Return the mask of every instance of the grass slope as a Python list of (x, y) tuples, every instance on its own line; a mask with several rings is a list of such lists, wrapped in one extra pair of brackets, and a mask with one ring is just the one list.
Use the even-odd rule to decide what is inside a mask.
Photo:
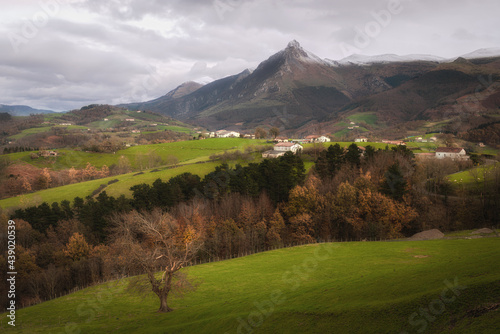
[[(17, 327), (8, 329), (13, 333), (59, 333), (67, 329), (74, 333), (362, 333), (442, 333), (498, 333), (500, 316), (498, 309), (486, 312), (482, 308), (500, 300), (500, 268), (497, 263), (500, 253), (500, 238), (495, 238), (426, 241), (334, 243), (304, 246), (278, 250), (226, 261), (201, 265), (189, 268), (189, 273), (201, 283), (196, 291), (186, 295), (184, 299), (172, 298), (171, 305), (176, 311), (166, 314), (157, 314), (158, 302), (153, 295), (140, 296), (124, 293), (125, 280), (88, 288), (73, 294), (17, 311)], [(3, 315), (0, 329), (7, 327), (7, 318)], [(452, 291), (447, 286), (467, 286)], [(447, 303), (439, 302), (443, 292)], [(427, 319), (417, 312), (428, 312)]]
[(46, 202), (50, 204), (54, 202), (59, 202), (63, 200), (68, 200), (72, 201), (77, 196), (83, 198), (88, 196), (102, 184), (108, 184), (109, 181), (117, 179), (119, 181), (108, 186), (104, 189), (108, 195), (118, 197), (123, 194), (127, 197), (131, 197), (130, 187), (143, 183), (151, 184), (157, 179), (167, 180), (182, 173), (189, 172), (198, 175), (202, 177), (215, 169), (220, 162), (206, 163), (180, 166), (176, 168), (159, 168), (138, 173), (132, 173), (84, 182), (43, 190), (28, 194), (0, 200), (0, 207), (5, 209), (37, 205)]
[(237, 138), (211, 138), (213, 139), (184, 141), (160, 144), (142, 145), (135, 146), (112, 153), (98, 153), (77, 151), (65, 149), (56, 150), (60, 156), (47, 158), (31, 159), (31, 152), (11, 153), (13, 154), (4, 155), (14, 162), (18, 160), (28, 163), (40, 168), (45, 167), (56, 170), (67, 169), (73, 167), (79, 169), (85, 168), (88, 162), (100, 169), (104, 165), (110, 166), (113, 164), (117, 164), (120, 157), (124, 156), (128, 158), (133, 169), (140, 168), (142, 161), (147, 160), (150, 153), (159, 156), (164, 162), (171, 156), (175, 156), (179, 162), (185, 162), (194, 160), (199, 161), (207, 160), (210, 155), (228, 150), (239, 149), (241, 150), (249, 146), (264, 144), (265, 140), (256, 140)]

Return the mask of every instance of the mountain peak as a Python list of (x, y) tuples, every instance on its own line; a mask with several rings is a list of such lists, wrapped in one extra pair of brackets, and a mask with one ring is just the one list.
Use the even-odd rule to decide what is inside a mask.
[(290, 41), (287, 46), (287, 49), (294, 48), (298, 48), (302, 49), (302, 48), (299, 42), (294, 39), (295, 40)]
[(320, 58), (312, 53), (308, 51), (303, 48), (302, 47), (298, 41), (294, 40), (290, 41), (284, 51), (285, 56), (288, 60), (293, 59), (305, 62), (315, 62), (324, 63), (324, 61)]

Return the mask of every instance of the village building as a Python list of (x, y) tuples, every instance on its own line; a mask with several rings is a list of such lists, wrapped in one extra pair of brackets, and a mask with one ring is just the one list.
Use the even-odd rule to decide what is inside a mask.
[(355, 142), (366, 142), (369, 140), (365, 137), (359, 137), (361, 138), (357, 138), (356, 137)]
[(468, 160), (469, 158), (466, 153), (465, 149), (461, 148), (444, 147), (440, 147), (436, 149), (436, 153), (435, 154), (437, 159), (442, 159), (449, 158), (453, 160)]
[(234, 131), (219, 130), (216, 132), (216, 136), (220, 138), (229, 138), (233, 137), (234, 138), (239, 138), (241, 133)]
[(273, 150), (265, 151), (262, 155), (263, 158), (276, 158), (285, 155), (285, 153), (290, 152), (294, 153), (295, 154), (301, 151), (303, 148), (300, 144), (288, 142), (284, 142), (286, 143), (279, 143), (275, 145)]
[(133, 122), (136, 120), (132, 118), (127, 118), (129, 119), (125, 119), (125, 121), (129, 122)]
[(279, 137), (277, 137), (273, 140), (277, 143), (289, 142), (287, 141), (289, 141), (287, 137), (281, 136)]
[(320, 143), (329, 142), (331, 141), (330, 138), (323, 135), (321, 136), (315, 135), (311, 135), (306, 137), (305, 136), (304, 142), (315, 143)]

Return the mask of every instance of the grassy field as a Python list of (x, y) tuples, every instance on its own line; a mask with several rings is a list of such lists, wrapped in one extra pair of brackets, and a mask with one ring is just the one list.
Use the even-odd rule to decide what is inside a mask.
[(377, 117), (376, 113), (372, 112), (365, 112), (363, 113), (358, 113), (351, 115), (347, 117), (351, 122), (360, 123), (365, 123), (370, 125), (374, 125), (377, 121)]
[[(185, 172), (190, 172), (202, 177), (215, 169), (221, 162), (208, 162), (210, 155), (228, 150), (243, 150), (249, 146), (262, 144), (266, 141), (234, 138), (221, 138), (198, 141), (187, 141), (153, 145), (136, 146), (120, 151), (115, 154), (103, 154), (82, 152), (66, 150), (59, 150), (60, 156), (54, 158), (31, 160), (27, 151), (8, 155), (11, 160), (20, 160), (31, 163), (38, 167), (50, 167), (56, 169), (62, 169), (71, 167), (84, 168), (88, 161), (95, 166), (110, 165), (118, 162), (118, 158), (123, 155), (128, 158), (133, 168), (140, 168), (142, 160), (148, 159), (149, 154), (154, 154), (165, 161), (171, 155), (175, 156), (181, 165), (176, 168), (159, 167), (137, 172), (53, 188), (15, 197), (0, 200), (0, 207), (5, 209), (36, 205), (46, 202), (59, 202), (65, 199), (71, 200), (77, 196), (84, 198), (88, 196), (102, 184), (106, 184), (110, 181), (116, 179), (120, 181), (107, 186), (105, 189), (108, 194), (117, 197), (123, 195), (130, 197), (130, 187), (137, 184), (144, 183), (152, 184), (157, 178), (168, 179)], [(201, 164), (193, 164), (197, 162), (206, 162)]]
[(73, 167), (80, 169), (85, 168), (88, 162), (100, 169), (103, 165), (111, 166), (118, 163), (119, 157), (124, 156), (128, 158), (133, 169), (140, 169), (145, 159), (149, 159), (148, 155), (152, 154), (157, 156), (166, 162), (170, 156), (175, 156), (179, 162), (207, 160), (210, 155), (228, 150), (238, 149), (242, 150), (249, 146), (262, 144), (266, 142), (262, 140), (257, 140), (234, 138), (212, 138), (212, 139), (176, 142), (161, 144), (145, 145), (135, 146), (112, 153), (98, 153), (77, 151), (65, 149), (57, 150), (59, 157), (42, 158), (33, 160), (30, 156), (32, 152), (22, 152), (5, 155), (12, 161), (20, 160), (41, 168), (47, 167), (56, 170), (67, 169)]
[(127, 197), (131, 197), (130, 187), (134, 185), (144, 183), (151, 184), (157, 179), (167, 180), (182, 173), (189, 172), (198, 175), (202, 177), (215, 169), (220, 163), (208, 163), (180, 166), (176, 168), (159, 168), (138, 173), (132, 173), (79, 183), (43, 190), (28, 194), (0, 200), (0, 207), (5, 209), (28, 206), (38, 205), (44, 202), (50, 203), (55, 202), (59, 202), (66, 199), (71, 201), (77, 196), (83, 198), (88, 196), (102, 184), (108, 184), (109, 181), (117, 179), (119, 181), (108, 186), (104, 189), (108, 195), (118, 197), (123, 194)]
[(87, 127), (82, 126), (78, 126), (72, 125), (74, 126), (54, 126), (40, 127), (36, 127), (24, 130), (21, 132), (17, 134), (10, 137), (8, 138), (11, 139), (18, 140), (30, 135), (41, 133), (49, 131), (54, 127), (69, 128), (67, 129), (76, 130), (87, 130)]
[(303, 246), (266, 252), (241, 258), (191, 267), (185, 270), (200, 283), (196, 291), (188, 293), (183, 299), (172, 297), (171, 302), (174, 312), (163, 314), (156, 313), (159, 304), (154, 295), (134, 295), (124, 291), (127, 279), (85, 289), (67, 296), (17, 311), (15, 328), (8, 327), (5, 313), (1, 318), (0, 329), (8, 328), (8, 333), (102, 333), (420, 333), (498, 333), (500, 316), (497, 306), (500, 296), (500, 267), (497, 262), (500, 255), (500, 238), (484, 238), (471, 240), (461, 239), (456, 240), (335, 243)]
[(485, 180), (485, 176), (487, 181), (495, 178), (495, 172), (498, 173), (498, 168), (500, 168), (500, 163), (492, 165), (475, 167), (469, 170), (464, 171), (452, 174), (448, 176), (448, 180), (457, 186), (462, 185), (468, 187), (478, 187), (482, 186)]

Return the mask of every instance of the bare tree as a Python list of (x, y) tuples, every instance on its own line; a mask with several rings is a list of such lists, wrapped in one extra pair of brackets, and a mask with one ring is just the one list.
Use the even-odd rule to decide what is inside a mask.
[[(125, 264), (134, 270), (139, 270), (146, 273), (150, 288), (160, 298), (160, 307), (158, 312), (169, 312), (174, 311), (167, 304), (169, 294), (172, 290), (181, 289), (186, 286), (186, 280), (176, 281), (179, 276), (178, 271), (192, 261), (202, 244), (201, 233), (190, 223), (181, 224), (170, 215), (159, 209), (155, 209), (151, 212), (141, 213), (134, 211), (128, 214), (115, 216), (114, 243), (122, 249), (121, 260), (125, 260)], [(156, 274), (158, 270), (162, 273), (160, 278)]]

